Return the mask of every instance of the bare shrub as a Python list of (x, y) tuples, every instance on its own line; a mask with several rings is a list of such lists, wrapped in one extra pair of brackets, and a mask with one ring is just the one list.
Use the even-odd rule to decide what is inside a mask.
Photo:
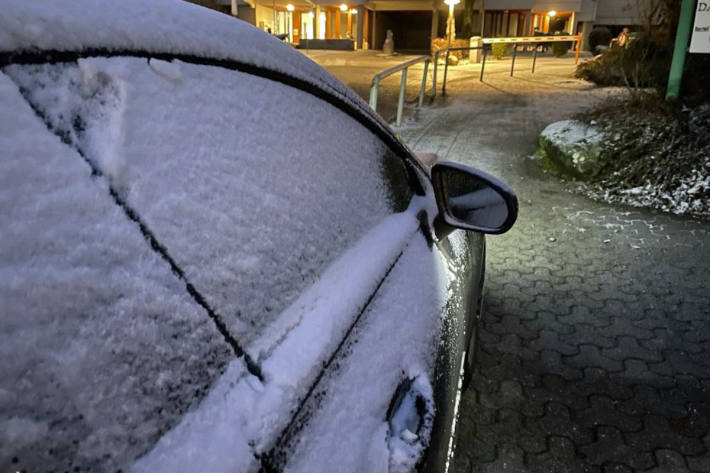
[(608, 28), (604, 27), (597, 27), (592, 30), (589, 35), (589, 46), (591, 51), (595, 51), (598, 46), (608, 46), (612, 40), (613, 36), (611, 32)]
[(495, 58), (499, 60), (503, 58), (508, 52), (510, 48), (510, 44), (506, 43), (492, 43), (492, 53)]

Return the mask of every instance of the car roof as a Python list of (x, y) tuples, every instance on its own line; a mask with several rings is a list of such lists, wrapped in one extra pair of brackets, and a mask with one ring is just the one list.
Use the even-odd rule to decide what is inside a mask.
[(17, 62), (59, 62), (87, 56), (126, 55), (175, 58), (191, 62), (225, 66), (262, 76), (305, 90), (333, 104), (353, 117), (390, 145), (395, 153), (422, 169), (411, 152), (395, 135), (386, 123), (353, 91), (317, 64), (287, 44), (244, 21), (182, 0), (124, 0), (118, 1), (100, 0), (5, 0), (0, 18), (0, 66)]

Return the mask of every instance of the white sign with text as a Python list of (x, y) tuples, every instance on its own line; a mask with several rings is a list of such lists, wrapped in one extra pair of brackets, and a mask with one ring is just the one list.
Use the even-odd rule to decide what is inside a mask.
[(694, 26), (692, 32), (690, 47), (690, 53), (710, 53), (710, 0), (699, 0), (697, 3)]

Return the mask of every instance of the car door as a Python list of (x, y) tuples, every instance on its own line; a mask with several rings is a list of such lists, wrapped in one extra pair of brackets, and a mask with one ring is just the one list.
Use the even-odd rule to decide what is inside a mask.
[(451, 454), (465, 357), (474, 327), (474, 317), (482, 268), (482, 239), (459, 231), (445, 237), (433, 245), (423, 230), (412, 236), (402, 254), (372, 298), (361, 318), (326, 366), (323, 373), (265, 460), (266, 470), (295, 472), (318, 471), (447, 471)]
[[(470, 338), (471, 288), (480, 276), (482, 239), (458, 232), (434, 242), (431, 228), (436, 209), (431, 193), (422, 192), (428, 181), (419, 167), (396, 154), (363, 124), (326, 101), (289, 84), (215, 65), (141, 57), (80, 57), (54, 64), (10, 65), (2, 70), (48, 130), (57, 135), (105, 188), (106, 198), (127, 217), (152, 253), (170, 269), (223, 347), (229, 347), (233, 360), (219, 366), (220, 378), (204, 383), (189, 396), (183, 392), (176, 415), (164, 420), (160, 409), (139, 415), (130, 428), (118, 418), (111, 430), (116, 446), (108, 459), (70, 455), (76, 465), (97, 465), (96, 471), (119, 465), (137, 471), (186, 471), (207, 466), (216, 471), (247, 471), (259, 468), (294, 471), (337, 466), (338, 471), (359, 471), (384, 465), (406, 472), (420, 462), (433, 430), (433, 442), (448, 443), (463, 344)], [(188, 367), (181, 376), (191, 379), (199, 374)], [(145, 385), (159, 385), (161, 372)], [(102, 405), (107, 412), (115, 408), (110, 400)]]

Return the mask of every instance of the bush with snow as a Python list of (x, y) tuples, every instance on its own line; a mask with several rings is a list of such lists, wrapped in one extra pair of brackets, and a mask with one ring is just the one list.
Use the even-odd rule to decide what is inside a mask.
[(546, 128), (541, 135), (537, 157), (542, 159), (544, 166), (567, 176), (587, 181), (579, 188), (588, 196), (606, 201), (636, 206), (650, 207), (677, 214), (691, 215), (702, 218), (710, 218), (710, 102), (692, 107), (669, 104), (655, 93), (637, 92), (624, 97), (610, 100), (572, 120), (554, 123)]

